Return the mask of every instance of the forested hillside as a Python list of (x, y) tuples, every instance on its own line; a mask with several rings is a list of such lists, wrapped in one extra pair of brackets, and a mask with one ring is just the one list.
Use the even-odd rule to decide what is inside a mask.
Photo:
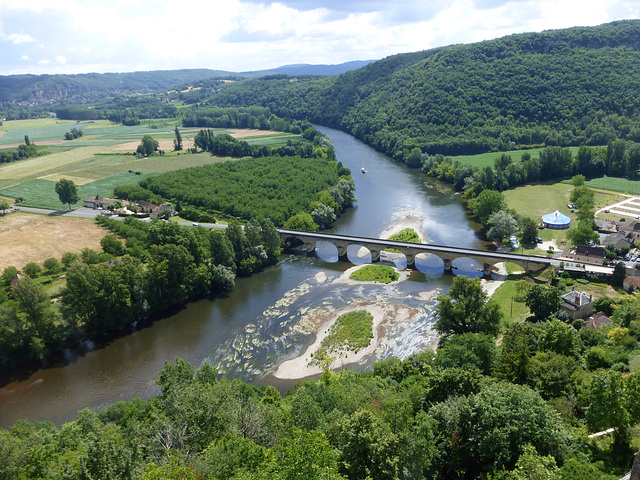
[(637, 81), (640, 71), (640, 21), (630, 20), (598, 26), (513, 35), (499, 39), (467, 45), (458, 45), (414, 53), (395, 55), (339, 76), (319, 79), (298, 78), (296, 82), (280, 77), (268, 77), (231, 84), (210, 98), (210, 102), (217, 105), (266, 105), (279, 116), (303, 118), (345, 130), (397, 159), (405, 159), (413, 148), (418, 147), (425, 153), (451, 155), (510, 149), (517, 146), (570, 145), (604, 145), (615, 139), (640, 141), (640, 85)]

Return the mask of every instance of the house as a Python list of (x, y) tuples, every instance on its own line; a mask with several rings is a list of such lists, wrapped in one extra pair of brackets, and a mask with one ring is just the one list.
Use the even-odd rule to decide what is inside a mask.
[(567, 261), (592, 264), (601, 265), (605, 257), (605, 247), (576, 246), (576, 247), (563, 251), (558, 259), (562, 261)]
[(159, 205), (156, 205), (150, 202), (146, 201), (139, 201), (137, 204), (138, 209), (139, 213), (150, 213), (157, 209)]
[(637, 290), (635, 289), (640, 289), (640, 277), (636, 276), (626, 276), (623, 282), (623, 288), (628, 291)]
[(584, 292), (578, 292), (574, 290), (561, 297), (562, 301), (560, 308), (566, 311), (571, 320), (575, 320), (581, 318), (585, 318), (591, 315), (593, 308), (593, 299), (591, 295), (588, 295)]
[(609, 234), (618, 232), (618, 228), (617, 223), (613, 221), (601, 220), (596, 219), (595, 222), (599, 233), (605, 233)]
[(12, 288), (17, 286), (18, 282), (26, 277), (20, 274), (16, 274), (16, 275), (11, 282), (10, 285)]
[(640, 238), (640, 222), (633, 220), (628, 221), (620, 222), (618, 224), (618, 232), (622, 232), (630, 235), (633, 239), (633, 243), (637, 243)]
[(617, 250), (621, 249), (623, 247), (630, 247), (636, 242), (632, 234), (620, 232), (607, 235), (602, 242), (602, 245), (606, 245), (613, 244)]
[(593, 329), (600, 328), (604, 326), (612, 323), (612, 320), (608, 317), (601, 311), (591, 316), (581, 324), (583, 325), (579, 328), (581, 329), (585, 328), (588, 329)]
[(118, 199), (104, 198), (97, 194), (96, 197), (90, 197), (84, 200), (84, 207), (88, 208), (97, 209), (101, 209), (106, 208), (110, 205), (120, 202), (124, 205), (128, 202)]
[(175, 210), (173, 206), (165, 204), (161, 205), (151, 212), (150, 216), (152, 219), (157, 218), (171, 217), (175, 214)]

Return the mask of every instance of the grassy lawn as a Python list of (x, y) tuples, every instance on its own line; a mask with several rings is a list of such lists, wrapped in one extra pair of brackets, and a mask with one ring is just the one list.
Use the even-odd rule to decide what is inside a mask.
[(516, 296), (516, 292), (515, 285), (517, 281), (522, 279), (525, 275), (509, 275), (507, 279), (496, 291), (491, 298), (497, 302), (500, 305), (504, 320), (508, 323), (515, 321), (524, 321), (531, 314), (529, 309), (524, 302), (515, 300)]
[[(529, 149), (527, 150), (517, 150), (505, 152), (492, 152), (475, 155), (464, 155), (452, 157), (453, 161), (458, 161), (464, 164), (475, 166), (479, 168), (484, 168), (487, 166), (494, 166), (495, 159), (500, 157), (504, 153), (510, 156), (513, 162), (517, 162), (521, 161), (521, 158), (524, 153), (529, 153), (533, 159), (539, 156), (539, 149)], [(568, 147), (574, 156), (578, 153), (579, 147)]]
[[(573, 186), (567, 183), (550, 181), (514, 188), (503, 192), (508, 207), (515, 210), (519, 214), (529, 216), (539, 223), (542, 216), (557, 210), (571, 218), (573, 224), (577, 216), (575, 213), (571, 213), (567, 206)], [(545, 241), (555, 240), (559, 247), (563, 239), (567, 239), (568, 229), (562, 230), (543, 229), (538, 231), (538, 236)], [(612, 203), (618, 197), (616, 194), (603, 191), (597, 191), (595, 196), (596, 208)], [(532, 246), (525, 246), (525, 252), (542, 255), (546, 252)]]
[[(55, 191), (55, 182), (42, 179), (34, 179), (11, 187), (0, 190), (0, 194), (14, 198), (21, 197), (25, 199), (20, 205), (32, 207), (52, 209), (55, 210), (65, 210), (66, 206), (61, 204)], [(82, 205), (85, 198), (99, 194), (105, 197), (111, 196), (115, 187), (119, 185), (125, 185), (136, 184), (141, 180), (148, 177), (151, 174), (141, 175), (137, 175), (126, 173), (121, 173), (78, 186), (78, 194), (80, 199), (77, 203), (72, 205), (73, 209)]]

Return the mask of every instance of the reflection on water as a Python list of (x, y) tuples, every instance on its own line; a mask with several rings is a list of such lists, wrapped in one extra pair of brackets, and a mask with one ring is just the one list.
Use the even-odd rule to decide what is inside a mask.
[[(431, 329), (434, 301), (431, 294), (447, 289), (453, 277), (443, 274), (440, 266), (426, 262), (426, 274), (414, 271), (407, 281), (392, 286), (336, 284), (332, 281), (352, 265), (345, 263), (330, 263), (337, 260), (337, 253), (325, 252), (323, 246), (318, 256), (308, 257), (303, 253), (285, 254), (278, 264), (253, 277), (237, 279), (236, 288), (225, 298), (195, 302), (175, 314), (123, 337), (63, 352), (59, 366), (41, 369), (21, 380), (0, 388), (0, 426), (11, 426), (19, 417), (34, 420), (49, 419), (58, 424), (74, 419), (78, 410), (86, 407), (98, 409), (116, 401), (151, 396), (158, 391), (155, 381), (165, 362), (173, 362), (178, 356), (197, 366), (208, 360), (229, 375), (261, 383), (271, 383), (283, 390), (296, 382), (278, 380), (268, 375), (280, 360), (295, 356), (313, 340), (311, 319), (357, 301), (407, 305), (420, 311), (413, 320), (389, 326), (384, 340), (372, 358), (356, 368), (365, 368), (376, 359), (396, 356), (403, 358), (430, 345), (434, 341)], [(453, 193), (430, 182), (419, 172), (409, 170), (351, 137), (335, 130), (319, 128), (334, 141), (338, 159), (353, 171), (358, 202), (337, 221), (332, 231), (343, 234), (377, 237), (385, 231), (410, 219), (424, 230), (430, 242), (463, 247), (483, 248), (461, 205)], [(477, 266), (458, 265), (461, 269), (477, 275)], [(367, 175), (358, 174), (362, 163), (366, 165)]]

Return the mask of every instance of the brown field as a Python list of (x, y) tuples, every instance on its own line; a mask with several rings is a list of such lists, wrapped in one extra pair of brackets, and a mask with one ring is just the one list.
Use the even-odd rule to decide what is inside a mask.
[(54, 217), (17, 212), (0, 217), (0, 272), (8, 266), (14, 266), (20, 269), (30, 262), (35, 262), (41, 265), (48, 257), (54, 257), (60, 260), (63, 254), (67, 252), (80, 253), (82, 249), (87, 247), (101, 252), (100, 241), (108, 232), (88, 219), (68, 217)]
[[(114, 151), (136, 151), (141, 142), (139, 140), (137, 141), (128, 142), (115, 145), (112, 149)], [(160, 139), (158, 141), (160, 150), (173, 151), (174, 147), (173, 139)], [(183, 138), (183, 149), (193, 148), (194, 142), (192, 138)]]
[(86, 178), (75, 176), (67, 175), (53, 174), (49, 174), (38, 178), (51, 181), (57, 182), (64, 178), (65, 179), (73, 181), (77, 185), (83, 185), (92, 182), (96, 180), (95, 178)]

